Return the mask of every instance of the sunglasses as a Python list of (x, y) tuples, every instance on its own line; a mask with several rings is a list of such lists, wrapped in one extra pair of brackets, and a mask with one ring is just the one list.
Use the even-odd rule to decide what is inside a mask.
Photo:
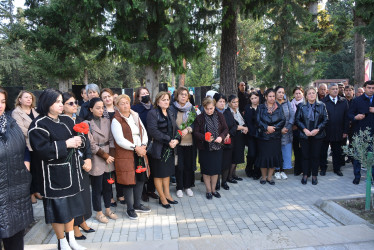
[(67, 102), (64, 104), (67, 104), (71, 106), (78, 105), (78, 101), (77, 100), (73, 102)]

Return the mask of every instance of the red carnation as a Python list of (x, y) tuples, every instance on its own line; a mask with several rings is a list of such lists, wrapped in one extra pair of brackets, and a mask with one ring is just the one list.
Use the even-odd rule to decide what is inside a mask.
[(210, 132), (206, 132), (205, 135), (205, 140), (209, 142), (210, 142), (211, 138), (211, 134), (212, 135)]
[(178, 130), (178, 132), (180, 135), (181, 137), (182, 135), (182, 131), (180, 130)]
[(115, 182), (113, 178), (109, 178), (108, 180), (107, 178), (107, 182), (110, 184), (113, 184)]
[(75, 125), (73, 128), (75, 132), (84, 134), (88, 134), (89, 130), (89, 125), (86, 123), (82, 122), (80, 123)]

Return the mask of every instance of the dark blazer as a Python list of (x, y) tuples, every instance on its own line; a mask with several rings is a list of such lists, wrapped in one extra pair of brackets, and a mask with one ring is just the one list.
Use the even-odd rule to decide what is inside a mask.
[(325, 140), (334, 142), (343, 141), (343, 133), (348, 134), (349, 125), (348, 114), (348, 103), (346, 99), (339, 96), (337, 96), (337, 104), (333, 103), (329, 95), (327, 95), (322, 101), (326, 106), (327, 113), (329, 118), (325, 129), (326, 131), (326, 136)]
[(305, 134), (303, 130), (305, 128), (310, 129), (308, 130), (318, 128), (320, 132), (313, 138), (319, 139), (324, 138), (326, 135), (325, 127), (326, 127), (328, 120), (328, 114), (326, 109), (325, 104), (319, 101), (316, 101), (316, 106), (314, 114), (315, 115), (315, 119), (312, 129), (309, 125), (310, 121), (307, 117), (308, 116), (308, 112), (307, 103), (302, 102), (297, 106), (297, 110), (295, 118), (295, 123), (301, 132), (299, 134), (301, 139), (305, 139), (309, 138)]
[(247, 104), (245, 108), (245, 110), (244, 117), (243, 117), (248, 128), (248, 132), (247, 134), (248, 136), (257, 137), (256, 121), (257, 115), (257, 110), (251, 107), (251, 104)]
[[(195, 124), (194, 135), (197, 147), (200, 150), (206, 150), (207, 148), (207, 143), (205, 143), (205, 139), (206, 127), (204, 113), (202, 113), (196, 117)], [(223, 141), (227, 135), (228, 131), (229, 131), (224, 117), (221, 113), (215, 110), (215, 111), (218, 115), (219, 128), (218, 129), (219, 137), (223, 138), (222, 139), (222, 143), (224, 142)]]
[(89, 103), (91, 102), (87, 101), (83, 103), (80, 110), (79, 117), (80, 117), (84, 120), (89, 120), (90, 118)]
[[(353, 122), (353, 132), (356, 133), (360, 131), (361, 130), (365, 130), (367, 126), (371, 128), (371, 133), (373, 136), (374, 132), (374, 114), (369, 112), (369, 106), (374, 107), (374, 99), (371, 105), (370, 104), (370, 99), (364, 94), (360, 96), (355, 98), (354, 98), (349, 108), (348, 116), (349, 120)], [(354, 117), (358, 114), (365, 114), (365, 118), (362, 120), (355, 120)]]
[(242, 115), (245, 109), (245, 107), (248, 103), (249, 96), (247, 92), (241, 92), (238, 88), (238, 92), (239, 106), (239, 110)]
[[(261, 104), (258, 106), (256, 119), (256, 123), (258, 134), (258, 138), (264, 140), (281, 139), (282, 133), (281, 135), (281, 130), (284, 126), (286, 121), (281, 104), (277, 103), (278, 106), (276, 110), (271, 114), (268, 113), (268, 110), (265, 104)], [(268, 126), (274, 126), (276, 131), (270, 134), (266, 134)]]
[[(234, 118), (229, 108), (227, 108), (223, 113), (223, 115), (225, 119), (226, 124), (228, 128), (228, 133), (230, 134), (230, 138), (234, 139), (237, 132), (237, 127), (238, 127), (237, 123)], [(233, 140), (231, 144), (224, 144), (224, 148), (231, 149), (229, 148), (233, 148)]]
[(145, 128), (147, 128), (147, 116), (149, 112), (152, 108), (150, 109), (146, 109), (141, 103), (137, 103), (139, 104), (133, 105), (132, 104), (131, 109), (139, 114), (140, 119), (142, 122)]
[(169, 142), (174, 139), (180, 140), (177, 130), (178, 130), (176, 122), (176, 118), (170, 110), (171, 109), (167, 109), (167, 114), (170, 119), (172, 123), (173, 129), (173, 137), (171, 138), (167, 133), (167, 127), (168, 122), (165, 118), (161, 112), (162, 112), (160, 108), (155, 108), (148, 112), (147, 119), (147, 130), (149, 138), (149, 142), (153, 141), (152, 151), (151, 156), (156, 159), (161, 159), (161, 153), (164, 146), (168, 146)]
[(33, 221), (33, 214), (30, 196), (31, 175), (24, 164), (24, 156), (26, 145), (25, 137), (16, 122), (10, 115), (6, 115), (7, 122), (5, 136), (4, 134), (5, 140), (0, 140), (0, 224), (0, 239), (11, 237), (22, 230), (28, 227)]

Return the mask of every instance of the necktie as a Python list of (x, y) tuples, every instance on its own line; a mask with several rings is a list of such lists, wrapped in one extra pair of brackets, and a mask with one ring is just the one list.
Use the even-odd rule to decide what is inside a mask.
[(336, 104), (335, 99), (334, 97), (333, 100), (334, 104)]

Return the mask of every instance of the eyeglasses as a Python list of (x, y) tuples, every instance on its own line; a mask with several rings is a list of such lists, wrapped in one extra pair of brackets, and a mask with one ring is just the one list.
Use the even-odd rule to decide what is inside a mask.
[(67, 104), (71, 106), (78, 105), (78, 101), (77, 100), (73, 102), (68, 102), (64, 104)]

